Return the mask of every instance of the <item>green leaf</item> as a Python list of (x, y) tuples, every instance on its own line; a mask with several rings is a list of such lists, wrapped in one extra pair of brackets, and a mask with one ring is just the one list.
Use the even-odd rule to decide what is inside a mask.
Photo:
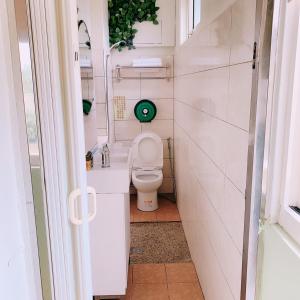
[(126, 47), (131, 50), (135, 48), (133, 44), (133, 40), (137, 32), (138, 31), (132, 27), (136, 22), (151, 21), (155, 24), (158, 24), (157, 16), (156, 12), (160, 9), (156, 5), (156, 0), (108, 0), (109, 22), (109, 41), (111, 45), (121, 40), (121, 39), (126, 40), (126, 44), (120, 44), (118, 48), (119, 51)]

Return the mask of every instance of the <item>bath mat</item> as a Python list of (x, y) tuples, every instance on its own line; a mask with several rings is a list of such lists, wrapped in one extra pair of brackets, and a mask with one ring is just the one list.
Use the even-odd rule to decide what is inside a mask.
[(133, 264), (160, 263), (172, 263), (187, 262), (191, 261), (190, 254), (185, 236), (181, 222), (167, 222), (163, 223), (157, 222), (152, 223), (135, 223), (131, 224), (131, 240), (130, 263)]

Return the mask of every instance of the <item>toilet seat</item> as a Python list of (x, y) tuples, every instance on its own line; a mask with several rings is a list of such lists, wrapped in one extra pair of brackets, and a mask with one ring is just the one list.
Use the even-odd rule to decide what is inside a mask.
[(146, 132), (137, 136), (133, 142), (132, 152), (133, 162), (133, 169), (140, 169), (144, 170), (153, 169), (153, 170), (162, 169), (163, 165), (163, 145), (160, 137), (152, 132)]
[(149, 182), (154, 183), (154, 182), (162, 180), (163, 177), (162, 170), (133, 170), (132, 177), (132, 178), (137, 184), (140, 183), (145, 183)]

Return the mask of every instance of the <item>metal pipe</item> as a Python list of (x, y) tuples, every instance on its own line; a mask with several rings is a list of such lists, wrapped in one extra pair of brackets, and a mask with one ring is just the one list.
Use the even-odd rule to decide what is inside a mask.
[(112, 141), (112, 136), (110, 128), (110, 118), (109, 109), (108, 84), (108, 60), (111, 55), (111, 51), (115, 48), (119, 46), (121, 44), (126, 43), (126, 42), (122, 40), (112, 45), (109, 49), (109, 53), (107, 55), (106, 53), (105, 66), (105, 94), (106, 110), (107, 122), (106, 120), (107, 125), (108, 143), (111, 143)]

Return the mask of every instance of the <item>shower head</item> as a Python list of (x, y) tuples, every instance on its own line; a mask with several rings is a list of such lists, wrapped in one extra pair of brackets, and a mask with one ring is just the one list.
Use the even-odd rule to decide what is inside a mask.
[(115, 48), (116, 48), (121, 44), (125, 44), (127, 43), (123, 40), (120, 41), (112, 45), (109, 50), (110, 51)]

